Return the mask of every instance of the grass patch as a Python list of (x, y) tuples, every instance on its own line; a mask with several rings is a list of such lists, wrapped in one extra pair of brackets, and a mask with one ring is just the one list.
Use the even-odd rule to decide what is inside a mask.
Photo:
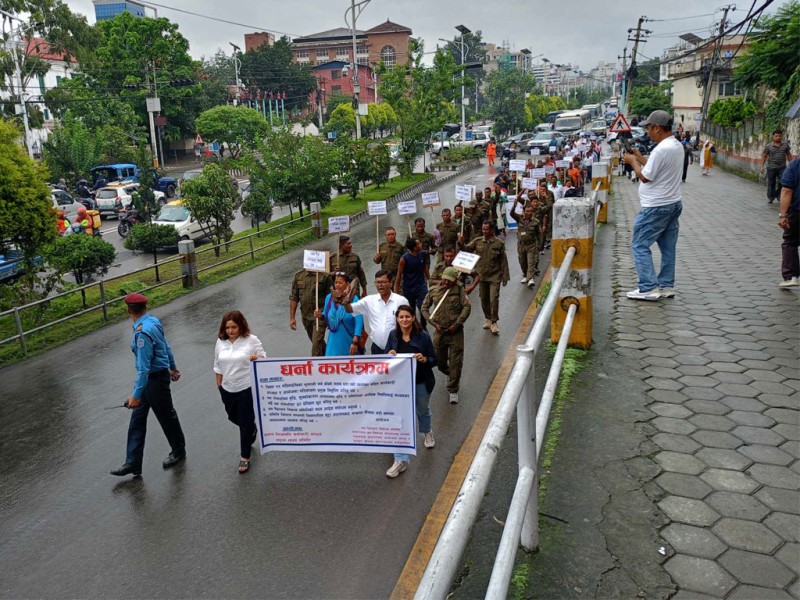
[(552, 281), (553, 280), (549, 279), (541, 284), (534, 299), (535, 304), (540, 308), (541, 308), (550, 292), (552, 285)]
[(526, 590), (529, 584), (530, 568), (530, 564), (526, 562), (524, 563), (519, 563), (514, 567), (511, 578), (511, 596), (516, 600), (525, 600), (526, 596)]
[[(101, 294), (98, 286), (87, 289), (83, 297), (77, 292), (20, 312), (21, 323), (25, 331), (50, 323), (88, 308), (95, 308), (91, 312), (35, 333), (25, 335), (28, 354), (24, 355), (17, 340), (0, 345), (0, 366), (6, 366), (51, 349), (110, 323), (126, 319), (125, 306), (121, 299), (129, 293), (143, 290), (155, 285), (160, 286), (146, 292), (152, 307), (160, 306), (193, 291), (182, 288), (180, 262), (175, 260), (158, 267), (160, 284), (156, 279), (155, 269), (104, 280), (107, 309), (107, 320), (103, 315)], [(310, 229), (310, 215), (306, 212), (302, 221), (290, 222), (290, 216), (283, 217), (262, 227), (259, 235), (247, 239), (248, 234), (257, 233), (255, 228), (235, 235), (229, 243), (220, 245), (218, 257), (209, 243), (197, 249), (196, 262), (198, 270), (207, 269), (198, 274), (201, 287), (211, 285), (270, 261), (316, 240)], [(355, 201), (348, 195), (337, 196), (322, 210), (323, 223), (331, 216), (351, 215), (365, 210), (367, 201), (382, 200), (433, 176), (427, 174), (416, 174), (408, 178), (394, 178), (379, 188), (368, 185)], [(17, 334), (14, 316), (0, 317), (0, 340)], [(162, 283), (176, 278), (174, 282)]]

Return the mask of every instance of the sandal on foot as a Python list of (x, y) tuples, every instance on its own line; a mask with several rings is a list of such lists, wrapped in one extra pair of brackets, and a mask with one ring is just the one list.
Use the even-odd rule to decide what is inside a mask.
[(242, 459), (239, 462), (238, 470), (239, 474), (246, 474), (249, 470), (250, 466), (250, 462), (251, 461)]

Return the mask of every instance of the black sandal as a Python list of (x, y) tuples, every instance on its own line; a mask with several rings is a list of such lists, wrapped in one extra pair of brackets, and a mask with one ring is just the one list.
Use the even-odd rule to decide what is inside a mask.
[(251, 461), (242, 459), (239, 462), (238, 470), (239, 474), (246, 474), (249, 470), (250, 466), (250, 462)]

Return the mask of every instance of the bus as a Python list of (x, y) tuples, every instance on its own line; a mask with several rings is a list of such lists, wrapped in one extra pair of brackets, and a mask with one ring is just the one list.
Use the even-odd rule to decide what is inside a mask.
[(545, 120), (545, 122), (552, 123), (554, 123), (557, 117), (562, 114), (568, 111), (564, 110), (558, 110), (556, 111), (552, 111), (547, 114)]
[(588, 104), (582, 106), (580, 110), (589, 110), (590, 114), (590, 119), (595, 119), (603, 117), (600, 104)]
[(579, 110), (577, 111), (565, 112), (557, 116), (554, 125), (554, 131), (569, 134), (575, 133), (584, 129), (590, 124), (591, 118), (589, 110)]

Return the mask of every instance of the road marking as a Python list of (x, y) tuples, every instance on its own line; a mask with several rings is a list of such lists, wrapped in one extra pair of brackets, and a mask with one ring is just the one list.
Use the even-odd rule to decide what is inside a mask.
[(101, 229), (99, 233), (104, 234), (112, 232), (117, 231), (117, 228), (115, 227), (111, 227), (113, 228), (105, 229)]
[[(539, 305), (532, 301), (521, 322), (514, 338), (492, 382), (479, 412), (470, 431), (455, 457), (442, 486), (435, 500), (404, 566), (403, 570), (390, 596), (390, 600), (405, 600), (413, 598), (415, 594), (450, 511), (463, 483), (496, 408), (515, 361), (517, 346), (523, 344), (539, 310)], [(551, 271), (549, 267), (539, 285), (551, 279)]]

